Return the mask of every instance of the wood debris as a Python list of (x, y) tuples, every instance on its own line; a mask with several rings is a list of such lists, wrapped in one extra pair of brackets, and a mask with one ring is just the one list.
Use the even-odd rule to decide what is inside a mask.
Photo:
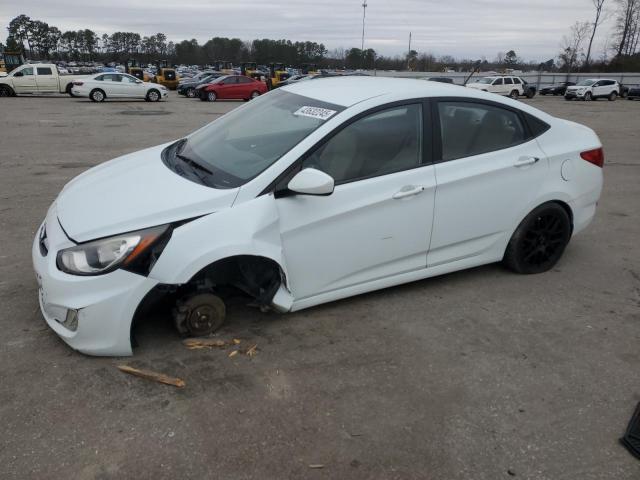
[(252, 357), (254, 357), (257, 353), (257, 344), (254, 344), (254, 345), (250, 347), (244, 352), (247, 356)]
[(311, 464), (310, 463), (309, 468), (314, 469), (320, 469), (324, 468), (324, 465), (322, 464)]
[(233, 350), (233, 351), (229, 353), (228, 357), (231, 358), (237, 355), (238, 354), (238, 350)]
[(136, 376), (157, 382), (181, 388), (185, 387), (185, 382), (181, 379), (176, 377), (172, 377), (167, 375), (149, 370), (143, 369), (139, 369), (126, 365), (118, 365), (117, 367), (120, 371)]
[(219, 348), (225, 348), (231, 344), (223, 340), (219, 339), (205, 339), (191, 338), (183, 341), (183, 345), (185, 345), (188, 349), (197, 350), (195, 349), (212, 348), (214, 347)]

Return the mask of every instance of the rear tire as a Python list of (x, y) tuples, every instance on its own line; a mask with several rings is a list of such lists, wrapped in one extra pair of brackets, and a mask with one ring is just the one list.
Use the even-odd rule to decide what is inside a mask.
[(510, 92), (509, 97), (513, 99), (518, 99), (519, 95), (518, 91), (514, 89)]
[(612, 91), (608, 97), (608, 100), (611, 101), (615, 101), (618, 95), (617, 92), (613, 91), (613, 93)]
[(90, 92), (89, 98), (94, 102), (104, 102), (106, 95), (104, 91), (100, 89), (95, 89)]
[(526, 216), (517, 228), (509, 242), (503, 258), (503, 263), (510, 269), (517, 273), (526, 274), (542, 273), (551, 269), (558, 261), (562, 255), (570, 239), (572, 229), (570, 217), (566, 210), (556, 202), (549, 202), (538, 207)]

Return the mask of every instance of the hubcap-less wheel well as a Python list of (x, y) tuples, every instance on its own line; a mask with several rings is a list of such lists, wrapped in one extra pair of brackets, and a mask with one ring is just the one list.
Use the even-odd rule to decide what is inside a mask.
[(182, 285), (159, 284), (147, 293), (136, 310), (131, 326), (132, 345), (136, 345), (133, 339), (134, 330), (146, 317), (156, 318), (149, 315), (152, 311), (157, 310), (159, 314), (169, 311), (176, 305), (184, 305), (185, 301), (201, 293), (213, 294), (223, 299), (240, 292), (249, 297), (253, 306), (268, 307), (280, 286), (284, 281), (284, 274), (278, 263), (271, 259), (262, 256), (238, 255), (219, 260), (203, 268), (186, 283)]

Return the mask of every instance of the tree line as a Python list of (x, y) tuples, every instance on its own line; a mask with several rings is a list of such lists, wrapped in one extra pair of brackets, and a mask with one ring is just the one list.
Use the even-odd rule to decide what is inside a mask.
[[(640, 70), (640, 0), (588, 0), (594, 5), (594, 20), (590, 22), (576, 22), (562, 40), (560, 54), (544, 62), (526, 62), (512, 50), (498, 53), (494, 59), (456, 59), (450, 55), (436, 56), (430, 53), (413, 50), (392, 57), (379, 55), (374, 49), (338, 48), (328, 51), (323, 43), (266, 39), (244, 41), (238, 38), (213, 37), (202, 45), (195, 39), (170, 42), (164, 32), (142, 37), (139, 33), (122, 31), (100, 35), (89, 29), (62, 32), (57, 27), (23, 14), (12, 19), (9, 24), (6, 45), (0, 43), (0, 47), (21, 51), (30, 59), (72, 61), (123, 62), (131, 58), (143, 63), (166, 59), (171, 63), (204, 65), (223, 60), (238, 64), (249, 61), (264, 64), (279, 62), (291, 66), (314, 64), (326, 68), (441, 71), (450, 69), (468, 71), (477, 68), (484, 71), (512, 69), (558, 71), (585, 71)], [(616, 27), (611, 44), (607, 43), (598, 58), (593, 48), (596, 31), (607, 17), (616, 14)], [(615, 10), (607, 10), (605, 2), (615, 3)]]

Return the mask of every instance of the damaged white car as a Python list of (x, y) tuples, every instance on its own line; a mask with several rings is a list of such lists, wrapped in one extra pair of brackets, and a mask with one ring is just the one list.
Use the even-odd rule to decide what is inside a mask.
[(559, 259), (572, 236), (587, 226), (594, 216), (602, 185), (603, 152), (598, 137), (589, 128), (553, 117), (527, 105), (480, 91), (416, 80), (354, 77), (300, 83), (267, 93), (178, 141), (130, 154), (91, 169), (68, 183), (50, 208), (34, 240), (32, 255), (37, 277), (41, 310), (49, 326), (73, 348), (91, 355), (131, 355), (131, 326), (157, 299), (171, 300), (176, 328), (185, 335), (205, 335), (221, 327), (225, 317), (225, 295), (239, 290), (250, 297), (252, 304), (286, 313), (369, 291), (501, 260), (516, 273), (535, 273), (549, 270)]

